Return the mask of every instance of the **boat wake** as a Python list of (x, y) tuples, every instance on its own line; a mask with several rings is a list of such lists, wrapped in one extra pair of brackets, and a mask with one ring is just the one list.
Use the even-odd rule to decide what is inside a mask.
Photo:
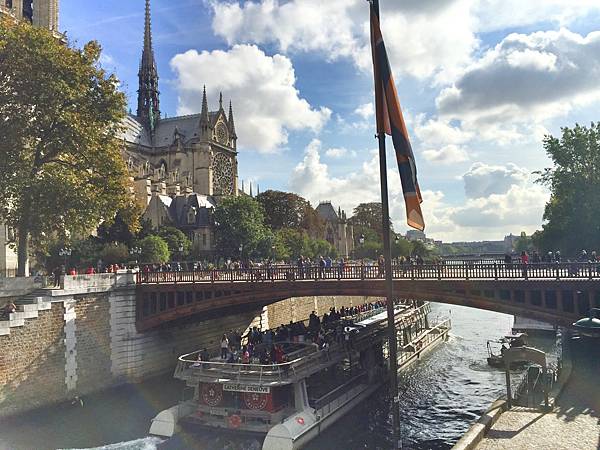
[(82, 449), (69, 449), (72, 450), (157, 450), (159, 445), (166, 440), (156, 437), (146, 437), (130, 441), (111, 444), (106, 445), (98, 447)]

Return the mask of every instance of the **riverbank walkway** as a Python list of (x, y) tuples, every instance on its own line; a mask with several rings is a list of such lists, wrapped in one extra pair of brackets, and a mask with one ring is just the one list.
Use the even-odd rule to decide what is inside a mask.
[(503, 413), (476, 448), (478, 450), (537, 450), (542, 449), (563, 450), (596, 450), (600, 448), (600, 390), (597, 383), (597, 375), (581, 373), (574, 371), (557, 402), (557, 406), (550, 412), (544, 413), (536, 409), (517, 407)]

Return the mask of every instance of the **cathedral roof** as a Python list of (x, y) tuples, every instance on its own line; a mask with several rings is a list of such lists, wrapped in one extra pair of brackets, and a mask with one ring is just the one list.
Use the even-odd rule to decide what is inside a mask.
[(338, 215), (330, 202), (321, 202), (316, 209), (316, 211), (322, 219), (326, 221), (333, 222), (339, 220)]
[[(216, 202), (212, 197), (193, 193), (188, 195), (180, 195), (173, 197), (173, 198), (169, 207), (169, 214), (175, 226), (184, 228), (190, 226), (194, 227), (205, 226), (210, 226), (210, 218), (208, 210), (212, 209), (216, 206)], [(196, 220), (195, 224), (190, 224), (188, 221), (188, 212), (191, 207), (194, 207), (196, 211)]]
[[(154, 139), (153, 143), (150, 135), (137, 116), (128, 113), (123, 122), (124, 129), (120, 137), (129, 143), (142, 145), (148, 147), (166, 147), (173, 143), (176, 128), (185, 141), (200, 136), (200, 114), (187, 115), (168, 118), (161, 118), (157, 122)], [(220, 111), (209, 112), (211, 125), (216, 124)]]

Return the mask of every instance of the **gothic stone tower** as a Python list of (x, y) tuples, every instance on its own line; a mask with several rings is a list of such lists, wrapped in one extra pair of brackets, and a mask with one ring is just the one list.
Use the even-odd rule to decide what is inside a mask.
[(53, 31), (58, 32), (59, 25), (58, 21), (59, 13), (59, 0), (0, 0), (0, 15), (4, 14), (12, 16), (20, 20), (24, 20), (29, 22), (36, 26), (47, 28)]
[(191, 190), (198, 194), (218, 197), (223, 196), (238, 195), (237, 156), (237, 139), (231, 102), (227, 113), (224, 108), (222, 93), (219, 98), (219, 107), (217, 111), (209, 111), (206, 89), (203, 91), (199, 114), (167, 118), (161, 117), (159, 95), (159, 78), (152, 43), (150, 0), (146, 1), (143, 52), (140, 65), (137, 113), (126, 118), (124, 125), (125, 156), (135, 177), (139, 179), (150, 179), (153, 186), (161, 186), (154, 189), (155, 193), (171, 186), (170, 195)]

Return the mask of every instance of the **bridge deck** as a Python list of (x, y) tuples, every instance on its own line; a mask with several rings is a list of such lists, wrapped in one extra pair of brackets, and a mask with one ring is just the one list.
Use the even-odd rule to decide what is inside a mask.
[[(426, 300), (467, 306), (527, 317), (559, 325), (568, 326), (589, 312), (591, 307), (600, 307), (600, 264), (589, 263), (533, 264), (528, 265), (495, 263), (464, 263), (411, 266), (393, 265), (394, 293), (399, 298)], [(280, 266), (252, 269), (179, 272), (141, 272), (137, 274), (137, 300), (136, 313), (138, 330), (143, 331), (183, 318), (196, 315), (200, 318), (212, 313), (235, 313), (236, 308), (258, 308), (290, 297), (317, 296), (361, 296), (386, 297), (384, 273), (376, 266), (353, 265), (333, 268), (300, 268), (289, 266)]]

